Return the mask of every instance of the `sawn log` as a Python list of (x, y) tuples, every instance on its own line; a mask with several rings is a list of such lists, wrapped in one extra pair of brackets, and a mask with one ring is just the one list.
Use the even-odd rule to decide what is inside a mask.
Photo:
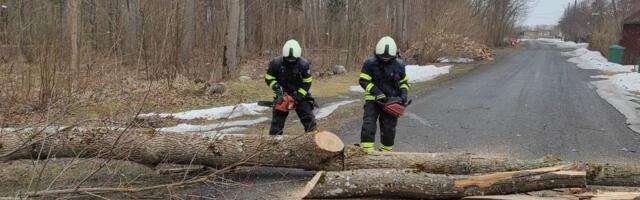
[(423, 153), (401, 152), (388, 153), (374, 152), (368, 152), (357, 147), (351, 146), (346, 146), (344, 152), (344, 157), (340, 160), (329, 162), (331, 165), (325, 166), (325, 170), (330, 171), (389, 168), (394, 169), (417, 169), (426, 173), (464, 175), (483, 173), (503, 172), (534, 169), (562, 165), (576, 165), (579, 169), (587, 172), (587, 181), (589, 185), (616, 186), (625, 186), (640, 187), (640, 166), (614, 163), (581, 162), (573, 161), (564, 161), (556, 157), (546, 157), (539, 159), (525, 160), (510, 158), (486, 156), (482, 156), (468, 153)]
[(127, 160), (153, 167), (161, 163), (188, 164), (201, 165), (219, 168), (236, 164), (297, 168), (312, 170), (321, 170), (326, 166), (326, 162), (342, 155), (344, 144), (335, 134), (328, 132), (320, 132), (297, 135), (278, 136), (234, 134), (216, 134), (208, 136), (193, 134), (169, 133), (158, 132), (152, 129), (134, 129), (124, 131), (120, 129), (98, 128), (90, 129), (72, 128), (66, 129), (51, 128), (43, 130), (30, 129), (26, 130), (0, 133), (0, 161), (24, 159), (67, 158), (71, 157)]
[(334, 172), (319, 172), (305, 187), (303, 192), (304, 198), (320, 199), (327, 198), (378, 197), (392, 197), (426, 199), (458, 199), (466, 196), (511, 194), (557, 188), (578, 187), (586, 187), (586, 171), (576, 171), (574, 167), (569, 165), (521, 171), (502, 172), (484, 175), (452, 175), (432, 174), (413, 169), (368, 169)]

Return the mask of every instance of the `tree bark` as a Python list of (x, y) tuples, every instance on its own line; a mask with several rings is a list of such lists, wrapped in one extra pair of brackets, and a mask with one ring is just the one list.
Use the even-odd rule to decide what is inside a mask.
[(238, 39), (238, 50), (239, 56), (241, 59), (245, 52), (246, 34), (246, 6), (246, 1), (244, 0), (239, 0), (239, 18)]
[[(71, 50), (70, 61), (70, 65), (69, 70), (70, 74), (68, 74), (69, 78), (67, 88), (69, 94), (70, 96), (72, 92), (73, 80), (82, 77), (78, 76), (79, 74), (80, 66), (80, 59), (79, 42), (80, 42), (79, 35), (80, 29), (80, 25), (81, 0), (68, 0), (69, 7), (68, 5), (70, 11), (68, 16), (69, 18), (68, 23), (69, 21), (70, 42)], [(74, 76), (76, 78), (70, 78)]]
[(329, 170), (344, 170), (367, 169), (388, 168), (403, 169), (407, 168), (416, 169), (420, 169), (426, 172), (438, 174), (469, 174), (521, 170), (532, 169), (559, 165), (564, 163), (556, 159), (522, 160), (496, 157), (480, 156), (468, 153), (424, 153), (402, 152), (387, 153), (375, 152), (368, 152), (358, 147), (350, 146), (345, 148), (343, 161), (337, 161), (333, 162), (324, 169)]
[(576, 171), (574, 166), (566, 165), (554, 167), (520, 171), (492, 173), (492, 174), (467, 176), (432, 174), (413, 169), (371, 169), (336, 172), (319, 172), (305, 187), (303, 193), (305, 198), (342, 198), (383, 196), (388, 197), (434, 199), (453, 199), (477, 195), (491, 195), (510, 194), (558, 188), (579, 187), (586, 187), (585, 171)]
[(122, 28), (121, 29), (123, 33), (121, 45), (122, 45), (123, 55), (123, 60), (125, 64), (134, 64), (134, 61), (137, 59), (139, 42), (140, 41), (139, 36), (141, 24), (139, 4), (138, 0), (124, 0), (124, 3), (121, 7), (121, 14), (123, 22), (121, 24)]
[(321, 132), (313, 134), (278, 136), (231, 134), (223, 134), (206, 136), (185, 134), (156, 132), (152, 129), (139, 129), (127, 131), (119, 129), (98, 128), (87, 130), (79, 128), (72, 128), (68, 130), (50, 129), (43, 131), (29, 130), (10, 133), (0, 132), (0, 161), (23, 159), (70, 158), (78, 157), (83, 158), (98, 158), (126, 160), (150, 166), (155, 166), (161, 163), (190, 164), (209, 166), (219, 168), (239, 164), (250, 166), (267, 166), (297, 168), (312, 170), (321, 170), (327, 161), (337, 156), (341, 156), (344, 145), (338, 137), (328, 132)]
[(600, 163), (590, 162), (578, 162), (564, 161), (556, 157), (546, 157), (541, 159), (529, 160), (484, 156), (467, 153), (422, 153), (400, 152), (389, 153), (373, 152), (368, 152), (357, 147), (350, 146), (345, 148), (343, 157), (327, 163), (324, 170), (331, 171), (369, 169), (380, 169), (384, 168), (395, 169), (417, 169), (425, 173), (466, 175), (473, 174), (525, 170), (571, 164), (575, 164), (582, 170), (587, 171), (587, 177), (589, 185), (618, 186), (640, 186), (640, 167), (632, 165)]
[(181, 33), (182, 38), (180, 42), (180, 52), (179, 63), (184, 67), (188, 65), (193, 47), (194, 40), (195, 36), (195, 22), (196, 18), (195, 16), (196, 8), (196, 4), (195, 0), (184, 0), (185, 6), (184, 4), (182, 35)]
[(225, 55), (226, 57), (226, 61), (225, 65), (226, 69), (225, 78), (230, 79), (236, 76), (237, 70), (237, 53), (238, 31), (239, 25), (240, 7), (239, 0), (229, 0), (228, 24), (227, 29), (226, 40), (226, 51)]

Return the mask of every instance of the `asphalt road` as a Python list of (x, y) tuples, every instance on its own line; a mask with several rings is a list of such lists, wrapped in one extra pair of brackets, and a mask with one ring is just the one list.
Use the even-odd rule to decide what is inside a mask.
[[(524, 158), (539, 158), (546, 155), (556, 155), (564, 159), (579, 160), (592, 160), (612, 162), (637, 162), (640, 154), (633, 152), (640, 149), (640, 135), (627, 128), (624, 116), (604, 100), (598, 96), (589, 76), (597, 72), (579, 69), (572, 63), (566, 62), (567, 58), (561, 56), (560, 52), (565, 51), (541, 42), (529, 42), (526, 49), (499, 54), (496, 64), (481, 67), (463, 76), (445, 83), (421, 96), (414, 97), (414, 103), (408, 109), (409, 115), (401, 118), (397, 130), (396, 145), (397, 151), (428, 152), (470, 152)], [(344, 128), (341, 137), (351, 143), (358, 143), (361, 119)]]
[[(561, 50), (540, 42), (531, 42), (524, 49), (499, 51), (496, 64), (482, 66), (460, 77), (446, 82), (422, 94), (413, 97), (414, 102), (408, 109), (408, 114), (401, 118), (397, 130), (396, 147), (398, 151), (413, 152), (466, 152), (504, 156), (508, 157), (537, 159), (547, 155), (559, 156), (563, 159), (608, 162), (639, 163), (639, 154), (632, 151), (640, 150), (640, 135), (628, 129), (623, 115), (598, 96), (589, 76), (598, 74), (597, 72), (578, 69), (573, 63), (566, 62), (567, 58), (561, 56), (560, 52), (569, 50)], [(190, 192), (193, 194), (207, 194), (211, 197), (226, 199), (281, 199), (296, 198), (296, 194), (315, 173), (292, 169), (258, 167), (260, 168), (245, 168), (243, 172), (225, 177), (236, 183), (230, 185), (220, 184), (213, 190), (206, 184)], [(357, 110), (353, 121), (345, 123), (345, 127), (337, 127), (333, 130), (348, 144), (359, 143), (362, 110)]]

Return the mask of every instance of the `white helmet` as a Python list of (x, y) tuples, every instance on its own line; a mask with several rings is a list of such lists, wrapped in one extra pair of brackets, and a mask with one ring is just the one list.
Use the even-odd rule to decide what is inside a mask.
[(285, 61), (292, 62), (296, 61), (297, 59), (301, 57), (302, 53), (302, 50), (300, 45), (296, 40), (290, 39), (292, 40), (289, 40), (285, 43), (282, 51), (283, 53), (282, 54)]
[(381, 38), (377, 44), (376, 46), (375, 53), (376, 57), (377, 57), (385, 62), (387, 62), (391, 60), (396, 58), (397, 54), (397, 46), (393, 38), (389, 37), (390, 36), (386, 36), (382, 38)]

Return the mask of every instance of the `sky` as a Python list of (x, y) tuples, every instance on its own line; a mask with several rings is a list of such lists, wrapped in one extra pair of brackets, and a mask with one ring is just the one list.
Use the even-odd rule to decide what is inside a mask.
[(530, 26), (537, 25), (554, 25), (558, 22), (569, 2), (574, 2), (574, 0), (533, 0), (530, 4), (530, 9), (528, 15), (522, 25)]

